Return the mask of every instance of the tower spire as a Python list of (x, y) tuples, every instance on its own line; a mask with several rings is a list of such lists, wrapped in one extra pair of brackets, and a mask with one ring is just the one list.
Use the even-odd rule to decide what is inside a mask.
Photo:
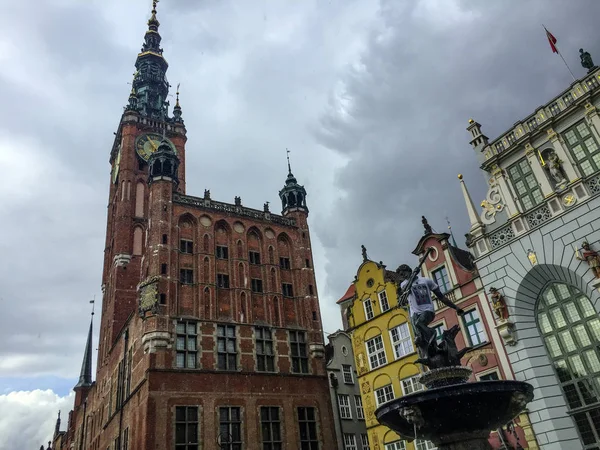
[(289, 157), (290, 152), (288, 148), (286, 148), (287, 157), (288, 171), (288, 175), (292, 175), (290, 161), (290, 155)]
[(148, 21), (148, 29), (145, 34), (144, 41), (141, 51), (138, 55), (135, 65), (138, 75), (134, 78), (133, 87), (138, 96), (137, 106), (139, 111), (142, 115), (160, 120), (163, 120), (162, 111), (168, 107), (167, 97), (170, 86), (166, 77), (166, 73), (169, 65), (163, 56), (163, 50), (160, 46), (162, 39), (159, 30), (160, 23), (157, 18), (157, 6), (158, 0), (153, 0), (153, 5), (150, 18)]
[(79, 380), (75, 388), (83, 388), (92, 386), (92, 344), (93, 322), (95, 300), (91, 300), (92, 306), (91, 318), (85, 350)]
[(483, 225), (474, 205), (463, 178), (462, 174), (458, 174), (458, 178), (460, 181), (463, 195), (466, 205), (471, 227), (471, 231), (483, 226)]

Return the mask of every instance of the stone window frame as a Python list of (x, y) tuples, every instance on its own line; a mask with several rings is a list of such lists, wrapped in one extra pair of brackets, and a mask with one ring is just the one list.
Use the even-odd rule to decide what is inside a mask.
[[(405, 322), (394, 327), (389, 330), (391, 345), (392, 343), (393, 352), (395, 360), (403, 358), (415, 352), (415, 350), (409, 328), (408, 322)], [(410, 350), (405, 347), (405, 344), (409, 344)], [(406, 353), (402, 353), (398, 351), (399, 348)]]
[[(468, 307), (464, 309), (465, 311), (464, 315), (460, 319), (463, 326), (461, 329), (466, 342), (472, 347), (477, 346), (484, 345), (490, 342), (488, 334), (481, 313), (476, 305), (473, 305), (473, 307)], [(470, 330), (470, 325), (480, 323), (484, 339), (477, 343), (473, 342)], [(467, 320), (467, 316), (475, 312), (478, 320)], [(479, 335), (479, 331), (477, 334)]]
[[(386, 385), (374, 390), (374, 394), (377, 408), (378, 407), (394, 399), (395, 397), (393, 385), (394, 384), (390, 383)], [(383, 401), (380, 401), (380, 397), (381, 399)]]
[(291, 283), (282, 283), (282, 295), (285, 297), (291, 298), (294, 296), (293, 293), (293, 284)]
[(363, 301), (363, 305), (365, 313), (365, 317), (367, 321), (372, 320), (375, 316), (373, 307), (373, 303), (371, 299), (372, 298), (367, 298), (367, 299)]
[(194, 270), (191, 268), (180, 268), (180, 273), (179, 280), (180, 284), (186, 285), (190, 285), (194, 284)]
[(344, 432), (343, 437), (344, 450), (357, 450), (357, 443), (355, 434), (349, 433), (345, 433)]
[[(562, 133), (563, 139), (571, 155), (581, 174), (586, 177), (600, 171), (600, 146), (592, 130), (593, 125), (587, 124), (585, 120), (582, 120), (567, 129)], [(583, 136), (579, 128), (582, 126), (587, 129), (588, 134)], [(588, 148), (590, 139), (597, 149), (592, 151)], [(581, 163), (587, 163), (591, 169), (588, 174)], [(571, 133), (577, 140), (572, 143), (569, 137)], [(576, 146), (581, 148), (581, 153), (575, 151)], [(577, 155), (583, 155), (581, 158)]]
[[(198, 322), (189, 320), (178, 320), (175, 325), (175, 334), (176, 338), (175, 343), (176, 356), (175, 361), (175, 367), (179, 369), (194, 369), (198, 367)], [(183, 358), (183, 365), (179, 365), (179, 360), (180, 354)], [(189, 364), (191, 356), (193, 360), (193, 364)], [(181, 338), (183, 341), (183, 346), (180, 347)], [(192, 346), (190, 346), (190, 342), (194, 342)]]
[[(197, 405), (175, 405), (173, 411), (173, 425), (174, 431), (173, 436), (174, 448), (177, 450), (187, 450), (190, 445), (200, 445), (200, 425), (201, 407)], [(184, 424), (185, 430), (185, 442), (177, 443), (177, 432), (178, 424)], [(196, 426), (196, 442), (189, 442), (188, 431), (188, 427), (195, 424)], [(196, 419), (190, 419), (188, 413), (195, 410)], [(183, 420), (178, 419), (179, 413), (181, 411), (183, 411)]]
[[(256, 361), (256, 372), (265, 372), (272, 373), (277, 371), (275, 358), (276, 354), (275, 349), (276, 348), (273, 330), (268, 327), (255, 326), (254, 329)], [(269, 342), (271, 345), (271, 353), (267, 353), (265, 349)], [(262, 342), (263, 346), (262, 352), (259, 352), (259, 342)], [(261, 359), (264, 359), (264, 369), (261, 369), (261, 365), (260, 363)], [(268, 365), (269, 360), (271, 362), (272, 370), (268, 370), (269, 364)], [(270, 337), (265, 337), (265, 332), (269, 332)], [(262, 331), (260, 334), (258, 330)]]
[(382, 313), (388, 311), (390, 308), (389, 300), (388, 299), (386, 290), (384, 287), (384, 289), (378, 292), (377, 295), (379, 301), (380, 307)]
[[(523, 212), (528, 211), (540, 205), (544, 202), (544, 196), (539, 185), (539, 182), (535, 175), (527, 157), (524, 157), (507, 167), (506, 171), (516, 197), (523, 210)], [(525, 189), (525, 193), (521, 193), (518, 188), (520, 182)], [(529, 184), (530, 177), (533, 177), (533, 187)], [(523, 170), (525, 166), (529, 170), (527, 171)], [(527, 204), (523, 201), (527, 198)], [(536, 191), (539, 195), (535, 195)]]
[(360, 434), (361, 440), (362, 450), (370, 450), (370, 444), (368, 438), (368, 434), (366, 433), (362, 433)]
[[(234, 444), (238, 448), (243, 448), (243, 431), (242, 408), (241, 406), (229, 405), (219, 405), (217, 408), (217, 415), (219, 427), (219, 434), (222, 427), (226, 425), (228, 430), (227, 432), (231, 438), (230, 442), (221, 444), (221, 450), (234, 450)], [(234, 441), (235, 435), (233, 431), (235, 426), (238, 426), (239, 440)], [(233, 415), (232, 412), (232, 411), (237, 410), (238, 414), (238, 420), (231, 419)], [(222, 412), (227, 409), (227, 416), (226, 420), (222, 420)]]
[[(237, 328), (235, 325), (227, 324), (217, 324), (216, 336), (216, 346), (217, 358), (216, 362), (217, 370), (228, 371), (234, 371), (238, 370), (238, 349)], [(225, 355), (225, 362), (224, 369), (221, 365), (219, 360), (221, 355)], [(233, 351), (228, 350), (228, 344), (233, 340)], [(219, 342), (224, 342), (224, 351), (219, 349)], [(230, 361), (230, 355), (233, 355), (234, 367), (231, 367)], [(233, 330), (233, 336), (228, 334), (228, 330)], [(223, 334), (219, 334), (221, 329), (223, 330)]]
[(215, 256), (216, 259), (224, 260), (228, 260), (229, 258), (228, 246), (226, 245), (216, 245)]
[[(318, 450), (320, 449), (318, 421), (318, 413), (317, 408), (310, 406), (299, 406), (296, 410), (299, 435), (299, 441), (301, 448), (309, 450)], [(301, 418), (301, 411), (304, 411), (304, 418)], [(303, 434), (303, 426), (308, 427)], [(308, 439), (303, 439), (303, 436), (308, 436)], [(310, 418), (309, 412), (312, 413), (312, 418)], [(309, 444), (306, 446), (301, 444)], [(313, 428), (311, 430), (311, 424)]]
[(263, 285), (263, 280), (259, 278), (251, 278), (251, 289), (252, 293), (262, 293), (264, 292)]
[(248, 255), (248, 259), (250, 264), (255, 265), (260, 265), (261, 263), (261, 255), (259, 251), (251, 250), (249, 250)]
[(357, 418), (359, 420), (365, 420), (364, 408), (361, 395), (356, 395), (355, 393), (354, 398), (355, 406)]
[[(453, 289), (452, 282), (449, 271), (445, 264), (442, 264), (441, 266), (431, 271), (431, 276), (433, 280), (444, 294), (449, 292)], [(443, 285), (438, 282), (437, 274), (442, 274), (440, 278), (444, 281)], [(445, 278), (443, 277), (445, 273)]]
[[(298, 374), (309, 374), (310, 372), (306, 332), (299, 330), (288, 330), (291, 367), (291, 372)], [(296, 365), (298, 370), (294, 370)]]
[(189, 239), (180, 239), (179, 245), (179, 249), (180, 253), (185, 254), (193, 254), (193, 251), (194, 241)]
[[(387, 364), (387, 357), (384, 344), (382, 335), (378, 335), (364, 342), (367, 352), (369, 363), (370, 370), (373, 370), (386, 364)], [(378, 364), (372, 365), (374, 360)], [(372, 346), (369, 345), (372, 343)]]
[(346, 420), (352, 420), (352, 411), (350, 398), (350, 394), (337, 394), (338, 407), (340, 418)]
[(353, 369), (352, 365), (347, 364), (343, 364), (341, 365), (342, 369), (342, 372), (343, 376), (344, 384), (353, 385), (355, 384), (354, 379), (353, 373)]
[[(259, 409), (259, 414), (261, 429), (261, 448), (265, 449), (265, 444), (269, 445), (271, 449), (275, 449), (277, 444), (279, 448), (283, 448), (282, 429), (282, 420), (281, 407), (277, 406), (261, 405)], [(265, 439), (264, 431), (265, 429), (265, 424), (269, 431), (269, 439)], [(271, 413), (277, 410), (277, 417), (274, 418)], [(266, 410), (267, 414), (266, 420), (263, 414)], [(274, 437), (279, 436), (279, 440)]]

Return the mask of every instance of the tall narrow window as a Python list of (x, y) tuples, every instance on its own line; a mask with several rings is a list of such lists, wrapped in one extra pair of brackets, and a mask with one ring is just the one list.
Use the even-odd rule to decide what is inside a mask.
[(196, 368), (197, 348), (197, 339), (196, 322), (186, 322), (178, 322), (176, 328), (177, 334), (176, 349), (177, 353), (176, 358), (176, 364), (178, 368)]
[(298, 407), (298, 421), (300, 436), (300, 450), (319, 450), (319, 443), (317, 435), (315, 408), (311, 407)]
[(369, 361), (371, 370), (376, 368), (387, 363), (385, 351), (381, 334), (375, 337), (366, 341), (365, 344), (367, 349), (367, 353), (369, 357)]
[(282, 450), (282, 444), (281, 427), (280, 416), (278, 407), (261, 407), (260, 411), (262, 435), (262, 444), (263, 442), (262, 450)]
[(191, 269), (180, 269), (180, 282), (183, 284), (193, 284), (194, 281), (193, 276), (193, 270)]
[(129, 450), (129, 428), (126, 428), (123, 432), (122, 446), (122, 450)]
[(241, 418), (240, 407), (219, 407), (219, 431), (221, 438), (220, 448), (223, 450), (242, 450)]
[(251, 288), (252, 292), (257, 293), (262, 293), (263, 291), (263, 287), (262, 280), (260, 279), (251, 279)]
[(135, 217), (144, 217), (144, 202), (145, 188), (144, 183), (138, 182), (136, 186)]
[(262, 327), (255, 327), (255, 339), (257, 362), (257, 370), (263, 372), (272, 372), (275, 370), (274, 363), (274, 350), (272, 332), (270, 329)]
[(340, 417), (343, 419), (352, 419), (351, 409), (350, 404), (350, 399), (349, 395), (343, 394), (338, 394), (338, 401)]
[(306, 340), (306, 336), (304, 332), (298, 331), (289, 331), (291, 357), (292, 361), (292, 372), (297, 373), (309, 373), (308, 366), (308, 358)]
[(193, 254), (193, 241), (185, 239), (181, 239), (180, 242), (180, 252), (182, 253)]
[(250, 251), (249, 254), (249, 260), (250, 264), (260, 265), (260, 253), (256, 251)]
[(218, 245), (216, 248), (216, 258), (219, 259), (228, 259), (228, 247), (226, 246)]
[(373, 319), (374, 315), (372, 304), (372, 299), (368, 298), (364, 301), (364, 305), (366, 320), (370, 320)]
[(361, 396), (360, 395), (356, 395), (354, 396), (357, 415), (357, 419), (362, 420), (366, 419), (365, 418), (364, 414), (364, 410)]
[(237, 246), (237, 257), (239, 258), (243, 258), (243, 245), (241, 240), (238, 240), (237, 243), (236, 248)]
[(443, 267), (439, 269), (432, 272), (434, 280), (440, 289), (442, 293), (448, 293), (451, 289), (451, 285), (446, 267)]
[(269, 246), (268, 250), (269, 262), (270, 264), (274, 264), (274, 250), (272, 246)]
[(342, 367), (343, 377), (345, 385), (346, 384), (354, 384), (353, 375), (353, 369), (351, 365), (347, 365), (343, 364)]
[(134, 230), (133, 243), (133, 255), (140, 255), (142, 254), (143, 244), (143, 232), (142, 228), (138, 227), (137, 226)]
[(225, 274), (217, 274), (217, 286), (220, 288), (229, 288), (230, 286), (229, 279), (229, 275)]
[(379, 406), (385, 403), (394, 399), (393, 386), (390, 384), (375, 390), (375, 394), (377, 406)]
[(395, 327), (390, 330), (390, 334), (393, 348), (394, 348), (394, 353), (395, 359), (401, 358), (413, 352), (414, 350), (409, 330), (408, 323), (404, 323)]
[(378, 293), (378, 296), (380, 304), (381, 311), (384, 312), (388, 311), (390, 308), (386, 292), (385, 289)]
[(283, 283), (282, 286), (282, 292), (284, 296), (289, 297), (293, 297), (293, 289), (292, 284), (287, 283)]
[(217, 325), (217, 342), (218, 364), (218, 369), (223, 370), (237, 370), (237, 359), (236, 336), (236, 327), (231, 325)]
[(368, 439), (368, 435), (366, 434), (360, 434), (361, 438), (362, 450), (370, 450), (369, 440)]
[(354, 434), (349, 434), (345, 433), (344, 436), (344, 450), (357, 450), (356, 442), (356, 438)]
[(291, 267), (290, 258), (286, 257), (280, 257), (280, 268), (285, 270), (289, 270)]
[(527, 159), (523, 158), (518, 162), (508, 168), (508, 174), (522, 205), (524, 210), (528, 210), (543, 202), (544, 198), (539, 187), (539, 185), (533, 173), (530, 165)]
[(565, 132), (564, 136), (571, 153), (576, 161), (584, 176), (590, 175), (600, 169), (600, 148), (593, 135), (590, 130), (589, 126), (583, 121)]
[(478, 313), (476, 308), (465, 313), (462, 319), (466, 330), (468, 335), (469, 345), (474, 346), (481, 344), (487, 341), (486, 335), (481, 321)]
[(197, 450), (199, 443), (199, 433), (198, 406), (176, 406), (175, 411), (175, 450)]

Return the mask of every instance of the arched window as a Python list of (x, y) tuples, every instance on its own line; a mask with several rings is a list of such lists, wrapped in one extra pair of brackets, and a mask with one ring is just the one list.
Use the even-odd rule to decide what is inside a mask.
[(587, 449), (600, 445), (600, 350), (597, 345), (600, 340), (600, 319), (588, 297), (576, 288), (560, 283), (552, 283), (542, 292), (537, 305), (537, 323), (558, 377), (570, 412), (577, 426), (581, 439)]
[(205, 319), (210, 319), (211, 317), (210, 313), (211, 309), (210, 300), (210, 291), (208, 287), (207, 286), (204, 290), (203, 303), (204, 301), (204, 315)]
[(280, 318), (279, 301), (277, 297), (273, 297), (273, 310), (274, 316), (273, 321), (276, 326), (280, 326)]
[(143, 232), (142, 228), (138, 227), (137, 226), (134, 230), (133, 241), (133, 255), (140, 255), (142, 254), (143, 240)]
[(205, 253), (208, 253), (209, 251), (209, 238), (208, 234), (205, 234), (203, 240), (203, 249)]
[(204, 281), (205, 283), (209, 283), (210, 277), (210, 262), (208, 257), (205, 257), (204, 262)]
[(144, 204), (145, 188), (144, 183), (138, 182), (136, 186), (135, 210), (135, 217), (144, 217)]
[(237, 257), (239, 258), (243, 258), (244, 254), (243, 253), (243, 247), (242, 242), (243, 241), (239, 240), (237, 242)]
[(238, 277), (239, 281), (238, 282), (240, 287), (245, 288), (246, 286), (246, 279), (245, 275), (244, 264), (243, 263), (239, 263), (238, 268)]

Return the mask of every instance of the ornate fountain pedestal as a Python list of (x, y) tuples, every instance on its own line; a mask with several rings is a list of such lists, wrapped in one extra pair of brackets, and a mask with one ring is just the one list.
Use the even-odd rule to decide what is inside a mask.
[(533, 399), (533, 387), (528, 383), (516, 381), (492, 381), (466, 382), (472, 372), (470, 368), (458, 366), (434, 369), (422, 375), (419, 380), (428, 389), (387, 402), (375, 411), (378, 421), (392, 429), (404, 439), (411, 441), (417, 438), (430, 440), (441, 450), (488, 450), (492, 448), (488, 442), (489, 432), (503, 426), (525, 409), (527, 403)]

